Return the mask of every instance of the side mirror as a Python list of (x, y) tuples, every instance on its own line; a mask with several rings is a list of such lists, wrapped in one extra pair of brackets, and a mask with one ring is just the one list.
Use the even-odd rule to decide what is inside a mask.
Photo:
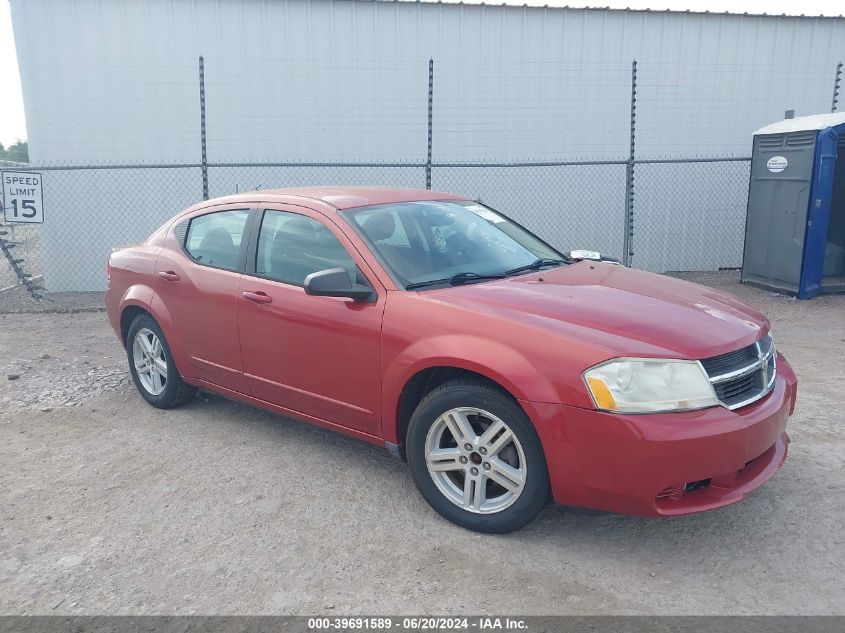
[(304, 287), (306, 294), (317, 296), (345, 297), (358, 301), (366, 300), (372, 297), (373, 291), (369, 287), (353, 283), (348, 272), (342, 268), (334, 268), (311, 273), (304, 279)]

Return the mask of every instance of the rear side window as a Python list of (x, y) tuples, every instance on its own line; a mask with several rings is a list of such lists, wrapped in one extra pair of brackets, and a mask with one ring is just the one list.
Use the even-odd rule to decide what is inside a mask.
[(259, 236), (256, 264), (256, 274), (290, 284), (302, 286), (306, 276), (314, 272), (340, 267), (348, 271), (352, 280), (356, 279), (356, 265), (347, 251), (327, 227), (320, 222), (305, 216), (287, 212), (267, 210), (264, 214)]
[(248, 210), (231, 210), (211, 213), (193, 218), (189, 223), (185, 244), (185, 248), (192, 258), (199, 263), (215, 267), (233, 270), (237, 269), (241, 242), (249, 212)]

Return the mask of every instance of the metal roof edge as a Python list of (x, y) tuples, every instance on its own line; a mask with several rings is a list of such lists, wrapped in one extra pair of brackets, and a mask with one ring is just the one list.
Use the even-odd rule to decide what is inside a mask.
[(694, 10), (648, 9), (589, 6), (572, 6), (568, 5), (558, 6), (546, 4), (542, 5), (513, 2), (472, 2), (441, 0), (342, 0), (347, 1), (358, 2), (408, 4), (425, 4), (449, 6), (482, 7), (504, 7), (549, 10), (635, 13), (717, 16), (756, 17), (774, 18), (778, 19), (789, 18), (811, 20), (819, 19), (830, 20), (845, 20), (845, 14), (832, 15), (776, 14), (749, 12), (717, 12)]

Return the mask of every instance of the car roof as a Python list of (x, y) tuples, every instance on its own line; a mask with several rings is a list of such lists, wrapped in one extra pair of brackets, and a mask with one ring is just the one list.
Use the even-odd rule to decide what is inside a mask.
[(382, 204), (428, 200), (466, 200), (467, 197), (454, 194), (423, 189), (413, 189), (386, 187), (342, 186), (314, 186), (304, 187), (262, 190), (244, 193), (208, 200), (191, 208), (191, 210), (218, 204), (225, 204), (243, 202), (279, 202), (293, 198), (304, 198), (324, 202), (340, 210)]

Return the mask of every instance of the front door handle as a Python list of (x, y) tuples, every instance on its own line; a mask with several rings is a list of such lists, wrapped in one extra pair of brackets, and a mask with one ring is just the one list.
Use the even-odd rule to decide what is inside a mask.
[(267, 304), (272, 303), (272, 297), (263, 292), (259, 291), (254, 292), (250, 291), (244, 291), (242, 294), (244, 298), (250, 301), (261, 304)]
[(173, 271), (158, 271), (158, 276), (166, 281), (175, 282), (180, 280), (180, 276)]

